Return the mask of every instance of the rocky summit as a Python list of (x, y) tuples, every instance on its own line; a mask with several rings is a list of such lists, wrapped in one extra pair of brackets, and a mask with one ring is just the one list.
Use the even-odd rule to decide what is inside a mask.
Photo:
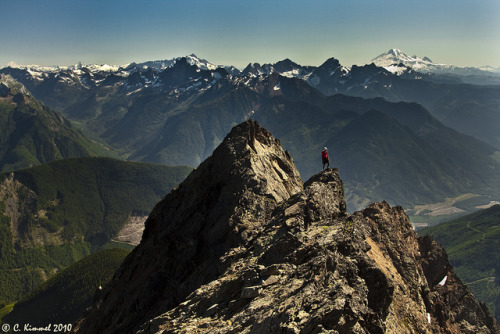
[(141, 242), (126, 259), (109, 284), (95, 294), (93, 305), (76, 326), (77, 333), (500, 333), (500, 328), (488, 311), (459, 280), (448, 261), (445, 251), (429, 237), (420, 238), (414, 232), (408, 217), (400, 207), (391, 207), (385, 202), (371, 204), (366, 209), (349, 215), (346, 210), (343, 186), (337, 169), (327, 169), (303, 183), (290, 155), (282, 149), (280, 142), (252, 119), (233, 128), (213, 154), (188, 176), (186, 180), (158, 203), (149, 216)]

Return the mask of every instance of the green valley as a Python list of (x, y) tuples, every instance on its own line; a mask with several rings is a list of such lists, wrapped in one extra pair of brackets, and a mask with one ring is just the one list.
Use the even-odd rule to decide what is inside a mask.
[(55, 273), (99, 249), (106, 248), (111, 240), (120, 230), (131, 216), (148, 214), (154, 205), (171, 189), (181, 182), (192, 169), (188, 167), (171, 167), (140, 163), (125, 162), (106, 158), (76, 158), (58, 161), (24, 170), (0, 174), (0, 283), (1, 287), (0, 300), (7, 304), (14, 301), (32, 290)]
[(421, 235), (432, 235), (446, 249), (451, 263), (461, 279), (473, 292), (479, 299), (485, 302), (496, 319), (500, 321), (500, 205), (495, 205), (490, 208), (481, 210), (465, 216), (419, 231)]
[(1, 320), (5, 323), (16, 324), (29, 324), (36, 327), (42, 327), (51, 323), (64, 324), (72, 327), (86, 309), (91, 305), (95, 292), (111, 279), (114, 273), (128, 253), (127, 250), (115, 248), (102, 251), (86, 257), (63, 270), (48, 280), (17, 302), (12, 311)]

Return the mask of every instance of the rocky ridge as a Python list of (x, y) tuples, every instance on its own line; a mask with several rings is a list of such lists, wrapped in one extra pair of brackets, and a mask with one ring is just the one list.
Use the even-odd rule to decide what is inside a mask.
[(370, 204), (365, 210), (347, 215), (342, 181), (337, 169), (329, 169), (317, 174), (303, 184), (290, 156), (269, 132), (251, 120), (234, 128), (212, 155), (181, 184), (156, 205), (147, 221), (141, 244), (129, 255), (108, 285), (96, 294), (92, 307), (76, 327), (78, 333), (158, 333), (487, 333), (497, 333), (500, 329), (483, 304), (479, 303), (455, 275), (444, 250), (429, 238), (419, 238), (412, 229), (409, 219), (400, 207), (390, 207), (386, 202)]

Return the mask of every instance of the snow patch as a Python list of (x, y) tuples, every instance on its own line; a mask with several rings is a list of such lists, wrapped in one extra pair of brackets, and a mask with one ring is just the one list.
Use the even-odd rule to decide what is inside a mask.
[(283, 72), (280, 74), (286, 77), (292, 78), (295, 77), (299, 77), (299, 73), (300, 74), (298, 69), (293, 69), (293, 70), (285, 72)]
[(406, 69), (406, 67), (400, 66), (394, 64), (385, 67), (383, 68), (390, 72), (397, 75), (400, 75), (404, 73)]
[(86, 65), (85, 67), (89, 69), (90, 71), (95, 72), (116, 72), (119, 70), (120, 66), (104, 64), (102, 65)]

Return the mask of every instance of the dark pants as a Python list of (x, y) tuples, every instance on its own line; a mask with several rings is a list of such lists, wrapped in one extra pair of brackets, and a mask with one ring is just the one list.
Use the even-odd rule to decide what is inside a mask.
[(329, 167), (329, 160), (328, 158), (326, 159), (322, 159), (323, 165), (323, 169), (324, 171), (325, 167), (326, 164), (328, 169)]

